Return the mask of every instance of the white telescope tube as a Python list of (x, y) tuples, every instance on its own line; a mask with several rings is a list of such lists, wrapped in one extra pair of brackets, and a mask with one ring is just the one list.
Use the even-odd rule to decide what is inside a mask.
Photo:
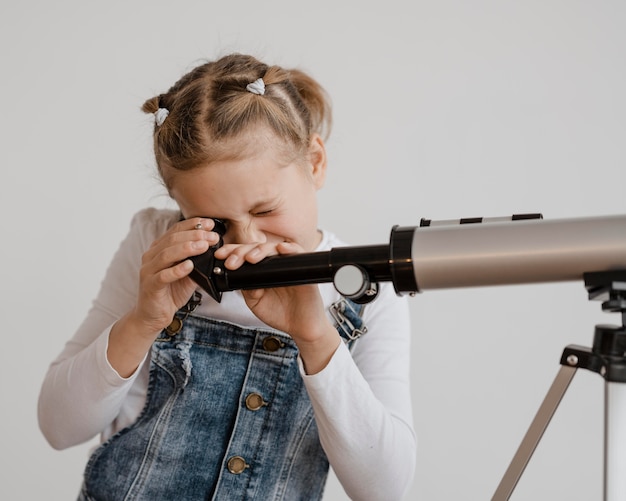
[(481, 224), (430, 226), (416, 229), (413, 236), (411, 251), (413, 269), (419, 290), (515, 284), (568, 281), (582, 279), (585, 272), (606, 271), (617, 269), (626, 269), (626, 215), (607, 216), (556, 220), (534, 219), (510, 222), (492, 222)]

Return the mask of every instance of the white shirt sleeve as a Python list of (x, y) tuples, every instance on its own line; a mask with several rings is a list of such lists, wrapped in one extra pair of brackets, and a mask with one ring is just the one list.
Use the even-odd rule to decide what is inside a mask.
[(383, 287), (385, 293), (366, 306), (364, 318), (368, 331), (356, 342), (351, 355), (346, 345), (342, 343), (325, 369), (314, 375), (306, 375), (300, 363), (300, 370), (313, 405), (321, 443), (338, 478), (347, 494), (354, 500), (378, 500), (401, 499), (412, 481), (416, 460), (416, 438), (414, 434), (409, 379), (410, 334), (408, 304), (404, 298), (398, 298), (390, 287)]
[(112, 368), (107, 359), (108, 338), (111, 326), (133, 306), (136, 300), (141, 256), (156, 236), (154, 232), (164, 231), (171, 219), (160, 217), (160, 224), (146, 225), (141, 223), (152, 216), (154, 209), (148, 209), (136, 214), (131, 224), (131, 230), (115, 255), (107, 271), (98, 295), (84, 321), (56, 359), (52, 362), (44, 379), (38, 400), (38, 416), (40, 429), (45, 437), (54, 448), (61, 449), (82, 443), (107, 430), (118, 428), (115, 422), (125, 418), (122, 407), (129, 397), (130, 389), (141, 371), (139, 368), (130, 378), (123, 378)]

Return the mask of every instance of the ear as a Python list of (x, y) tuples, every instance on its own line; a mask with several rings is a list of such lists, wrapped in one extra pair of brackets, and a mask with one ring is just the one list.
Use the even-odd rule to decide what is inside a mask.
[(313, 134), (309, 147), (309, 159), (312, 178), (317, 190), (322, 188), (324, 184), (326, 176), (327, 160), (325, 145), (323, 139), (317, 134)]

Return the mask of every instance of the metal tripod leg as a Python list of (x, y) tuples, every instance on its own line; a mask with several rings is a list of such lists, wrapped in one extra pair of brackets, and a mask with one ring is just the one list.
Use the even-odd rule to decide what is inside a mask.
[(491, 500), (500, 501), (508, 500), (512, 493), (537, 446), (578, 368), (562, 365), (520, 445)]

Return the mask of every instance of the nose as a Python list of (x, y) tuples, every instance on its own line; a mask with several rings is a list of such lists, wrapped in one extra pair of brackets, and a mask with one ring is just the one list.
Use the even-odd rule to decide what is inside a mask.
[(261, 243), (265, 243), (267, 239), (264, 232), (260, 230), (254, 222), (248, 222), (244, 223), (231, 223), (228, 228), (224, 237), (225, 243), (244, 244)]

